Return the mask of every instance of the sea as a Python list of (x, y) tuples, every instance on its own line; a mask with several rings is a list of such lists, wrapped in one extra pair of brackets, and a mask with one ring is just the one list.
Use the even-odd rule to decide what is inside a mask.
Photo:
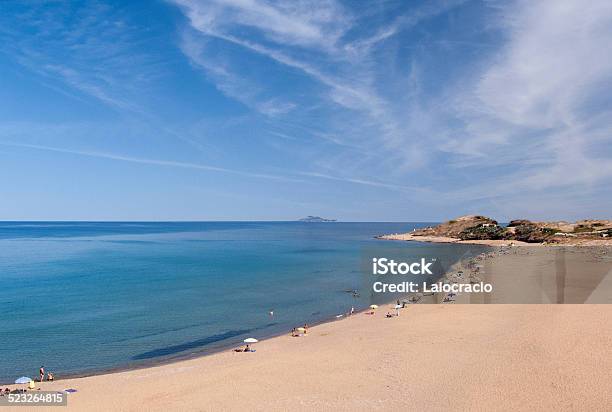
[(373, 302), (363, 275), (373, 254), (401, 251), (403, 255), (416, 258), (425, 254), (457, 256), (476, 252), (452, 245), (376, 240), (375, 235), (408, 231), (433, 224), (428, 222), (386, 223), (241, 222), (0, 222), (0, 383), (10, 383), (20, 376), (36, 376), (40, 365), (60, 378), (138, 367), (206, 354), (237, 346), (247, 337), (261, 339), (289, 332), (294, 327), (341, 318), (352, 308), (364, 309)]

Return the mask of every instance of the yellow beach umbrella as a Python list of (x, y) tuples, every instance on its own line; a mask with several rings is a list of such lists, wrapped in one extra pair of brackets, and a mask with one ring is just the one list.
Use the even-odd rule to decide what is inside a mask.
[(299, 332), (305, 332), (305, 328), (303, 327), (299, 327), (295, 329)]

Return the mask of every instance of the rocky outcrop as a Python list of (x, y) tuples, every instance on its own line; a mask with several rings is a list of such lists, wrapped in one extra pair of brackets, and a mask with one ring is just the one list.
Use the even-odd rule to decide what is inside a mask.
[(507, 226), (508, 227), (514, 227), (518, 226), (531, 224), (532, 222), (528, 220), (524, 219), (517, 219), (515, 220), (511, 220)]
[(464, 240), (498, 240), (509, 239), (509, 232), (504, 228), (496, 224), (482, 224), (477, 226), (465, 229), (459, 235), (459, 239)]
[(467, 215), (441, 224), (434, 227), (430, 227), (413, 231), (410, 236), (436, 237), (468, 241), (475, 240), (511, 240), (532, 243), (578, 243), (582, 240), (597, 239), (603, 239), (612, 240), (612, 221), (606, 220), (582, 220), (574, 223), (562, 222), (534, 222), (524, 219), (513, 220), (505, 227), (500, 225), (493, 219), (479, 215)]
[(494, 220), (484, 216), (474, 215), (469, 215), (467, 216), (463, 216), (436, 226), (418, 230), (412, 234), (416, 236), (439, 236), (456, 238), (460, 238), (460, 234), (470, 229), (485, 225), (486, 227), (491, 225), (496, 226), (497, 222)]
[(551, 228), (541, 227), (535, 224), (530, 222), (531, 223), (521, 224), (516, 226), (511, 236), (512, 239), (522, 241), (529, 243), (541, 243), (551, 241), (553, 237), (557, 231)]

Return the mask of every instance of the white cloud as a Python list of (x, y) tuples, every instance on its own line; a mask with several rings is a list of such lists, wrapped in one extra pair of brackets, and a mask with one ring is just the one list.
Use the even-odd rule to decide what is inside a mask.
[(174, 0), (175, 3), (181, 6), (190, 20), (192, 25), (212, 36), (232, 33), (242, 28), (254, 29), (273, 42), (311, 47), (327, 47), (333, 44), (343, 33), (346, 27), (346, 21), (345, 14), (334, 0), (312, 1), (300, 0), (291, 2), (247, 0), (217, 0), (209, 1), (187, 0)]
[[(612, 54), (607, 52), (612, 41), (612, 3), (605, 1), (550, 0), (535, 2), (523, 1), (501, 8), (501, 25), (506, 37), (503, 47), (484, 68), (471, 86), (461, 88), (453, 98), (459, 111), (459, 119), (465, 123), (464, 131), (442, 145), (444, 149), (455, 153), (463, 165), (474, 167), (496, 166), (507, 169), (502, 178), (515, 190), (542, 190), (581, 185), (597, 185), (612, 178), (612, 168), (610, 160), (612, 141), (612, 106), (608, 99), (612, 76)], [(500, 191), (492, 187), (493, 194)]]
[[(366, 127), (377, 127), (379, 142), (370, 142), (376, 147), (385, 146), (389, 149), (410, 152), (402, 140), (398, 120), (392, 115), (389, 103), (376, 90), (375, 83), (377, 72), (372, 70), (365, 57), (363, 61), (354, 61), (355, 44), (349, 49), (340, 44), (342, 35), (351, 28), (350, 23), (354, 18), (334, 1), (319, 3), (305, 1), (287, 4), (274, 2), (175, 0), (188, 16), (190, 29), (201, 35), (196, 36), (187, 29), (182, 36), (181, 49), (194, 64), (204, 69), (207, 75), (224, 94), (267, 115), (283, 114), (297, 107), (295, 102), (285, 101), (278, 98), (273, 101), (259, 96), (259, 92), (267, 86), (259, 80), (235, 73), (229, 64), (216, 54), (207, 52), (206, 44), (211, 37), (241, 47), (246, 51), (263, 56), (285, 67), (298, 70), (324, 87), (330, 111), (336, 106), (365, 114), (360, 120)], [(246, 26), (256, 28), (268, 42), (239, 30)], [(284, 28), (284, 24), (294, 20), (306, 22), (311, 29), (305, 30), (300, 26)], [(263, 18), (255, 24), (255, 16), (260, 12), (276, 18), (272, 19)], [(307, 48), (310, 58), (305, 58), (300, 52)], [(347, 139), (359, 138), (346, 135)], [(354, 146), (351, 142), (345, 146)], [(321, 33), (320, 37), (312, 34)]]

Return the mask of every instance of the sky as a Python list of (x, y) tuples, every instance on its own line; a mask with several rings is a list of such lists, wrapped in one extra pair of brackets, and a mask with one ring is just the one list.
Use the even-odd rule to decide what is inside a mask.
[(0, 2), (0, 220), (293, 220), (310, 214), (347, 221), (440, 221), (466, 214), (485, 214), (504, 222), (514, 218), (553, 219), (612, 218), (612, 2), (606, 0), (480, 1), (200, 0), (94, 1), (5, 1)]

